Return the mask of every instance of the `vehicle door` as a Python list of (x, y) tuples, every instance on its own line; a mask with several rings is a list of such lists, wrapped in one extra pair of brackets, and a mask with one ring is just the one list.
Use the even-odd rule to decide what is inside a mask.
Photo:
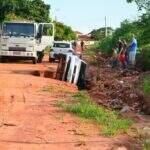
[(44, 48), (48, 46), (52, 46), (54, 39), (54, 27), (52, 23), (40, 23), (39, 26), (39, 33), (41, 36), (40, 40), (40, 44), (41, 44), (43, 48), (44, 46)]

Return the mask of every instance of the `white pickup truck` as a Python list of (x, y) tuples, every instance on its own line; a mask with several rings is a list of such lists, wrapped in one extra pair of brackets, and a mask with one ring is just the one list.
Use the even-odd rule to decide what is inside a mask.
[(38, 62), (42, 62), (42, 59), (44, 55), (44, 49), (48, 46), (52, 46), (52, 44), (54, 40), (54, 25), (51, 23), (43, 23), (25, 22), (4, 22), (2, 25), (1, 29), (0, 46), (0, 58), (1, 60), (11, 58), (20, 59), (24, 59), (24, 60), (28, 59), (33, 61), (34, 65), (35, 64)]

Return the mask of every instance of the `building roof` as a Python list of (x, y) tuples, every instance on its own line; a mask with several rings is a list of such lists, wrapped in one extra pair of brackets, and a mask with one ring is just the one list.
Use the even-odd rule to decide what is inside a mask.
[(78, 38), (80, 41), (93, 41), (93, 40), (90, 35), (79, 35)]
[(84, 34), (79, 31), (75, 31), (75, 32), (77, 35), (81, 35)]

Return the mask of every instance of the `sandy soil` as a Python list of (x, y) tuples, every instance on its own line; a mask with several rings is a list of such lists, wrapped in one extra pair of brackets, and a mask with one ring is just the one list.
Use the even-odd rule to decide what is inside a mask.
[(65, 98), (67, 92), (75, 92), (78, 90), (75, 86), (49, 78), (44, 78), (44, 72), (47, 71), (50, 76), (48, 77), (53, 77), (56, 70), (57, 64), (55, 63), (51, 64), (47, 62), (40, 64), (34, 65), (29, 62), (11, 62), (7, 63), (1, 63), (0, 66), (0, 133), (0, 150), (108, 150), (117, 149), (118, 146), (126, 146), (130, 150), (131, 148), (137, 150), (136, 146), (128, 137), (124, 135), (114, 138), (108, 138), (100, 136), (100, 131), (97, 126), (84, 120), (79, 119), (71, 114), (66, 113), (56, 106), (57, 102)]

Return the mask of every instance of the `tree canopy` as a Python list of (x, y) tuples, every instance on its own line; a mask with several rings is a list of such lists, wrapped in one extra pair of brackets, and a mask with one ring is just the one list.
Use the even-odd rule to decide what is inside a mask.
[(58, 41), (65, 40), (75, 40), (76, 39), (76, 35), (75, 32), (70, 28), (72, 27), (67, 26), (62, 23), (58, 22), (55, 22), (55, 40), (60, 40)]
[[(105, 37), (105, 30), (106, 30), (103, 26), (103, 28), (95, 29), (88, 34), (91, 34), (91, 37), (95, 40), (103, 40)], [(108, 35), (112, 35), (113, 31), (114, 30), (110, 27), (107, 27), (107, 30)]]
[(140, 10), (144, 8), (144, 9), (149, 10), (150, 10), (150, 1), (148, 0), (127, 0), (128, 3), (135, 2), (138, 6)]
[(44, 1), (40, 0), (4, 0), (0, 0), (0, 22), (2, 22), (6, 19), (8, 20), (10, 18), (15, 16), (19, 18), (23, 18), (27, 20), (33, 20), (37, 22), (50, 22), (50, 5), (45, 4)]

